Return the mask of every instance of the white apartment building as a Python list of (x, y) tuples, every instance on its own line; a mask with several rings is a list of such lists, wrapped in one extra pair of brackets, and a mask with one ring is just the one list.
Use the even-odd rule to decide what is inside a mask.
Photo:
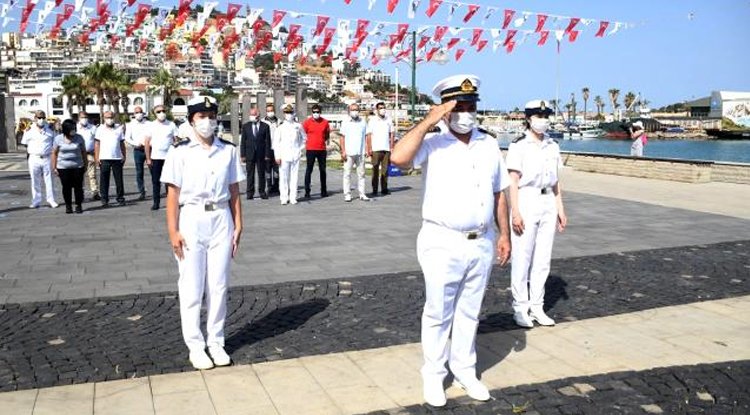
[(306, 74), (299, 76), (298, 83), (307, 85), (307, 89), (323, 92), (329, 91), (329, 85), (324, 78), (319, 75)]

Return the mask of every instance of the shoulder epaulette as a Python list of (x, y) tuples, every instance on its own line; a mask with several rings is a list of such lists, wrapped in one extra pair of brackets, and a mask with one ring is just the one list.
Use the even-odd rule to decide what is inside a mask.
[(181, 138), (181, 139), (173, 143), (174, 148), (175, 147), (178, 147), (182, 145), (186, 144), (190, 142), (190, 139), (186, 138)]
[(512, 140), (512, 143), (516, 143), (526, 138), (526, 135), (524, 134), (522, 135), (521, 135)]
[(236, 144), (234, 142), (223, 139), (218, 139), (225, 144), (232, 145), (232, 146), (236, 146)]

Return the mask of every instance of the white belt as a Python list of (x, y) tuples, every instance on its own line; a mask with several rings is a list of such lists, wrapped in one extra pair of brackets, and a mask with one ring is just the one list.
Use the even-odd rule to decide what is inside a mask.
[(206, 212), (215, 211), (220, 209), (224, 209), (229, 207), (228, 201), (217, 202), (207, 201), (202, 203), (189, 203), (181, 205), (180, 204), (180, 208), (202, 208), (202, 210)]
[(470, 230), (458, 230), (451, 228), (445, 226), (429, 220), (425, 219), (423, 222), (432, 226), (439, 227), (440, 229), (447, 230), (451, 232), (456, 233), (463, 235), (466, 239), (471, 240), (477, 239), (487, 233), (488, 229), (486, 226)]

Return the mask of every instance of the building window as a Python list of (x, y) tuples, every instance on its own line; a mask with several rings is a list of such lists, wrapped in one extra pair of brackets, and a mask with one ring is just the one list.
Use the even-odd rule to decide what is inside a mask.
[(39, 101), (35, 99), (33, 99), (32, 101), (31, 99), (30, 106), (34, 107), (39, 106)]
[(182, 98), (178, 98), (174, 100), (174, 106), (184, 106), (185, 104), (185, 100)]
[(134, 100), (134, 105), (139, 105), (137, 106), (143, 105), (143, 99), (140, 97), (136, 97)]
[(19, 101), (19, 104), (18, 102), (19, 107), (23, 107), (27, 106), (27, 101), (23, 99)]

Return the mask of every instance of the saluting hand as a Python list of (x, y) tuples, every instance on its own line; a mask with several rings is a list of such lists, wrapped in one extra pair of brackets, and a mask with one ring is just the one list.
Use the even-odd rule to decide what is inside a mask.
[(187, 249), (185, 247), (186, 243), (179, 231), (175, 231), (177, 232), (170, 233), (170, 242), (174, 253), (177, 257), (180, 260), (184, 259), (184, 254), (183, 249)]
[(431, 127), (439, 123), (446, 115), (450, 114), (458, 102), (456, 100), (452, 100), (442, 104), (432, 107), (423, 120), (428, 123)]

